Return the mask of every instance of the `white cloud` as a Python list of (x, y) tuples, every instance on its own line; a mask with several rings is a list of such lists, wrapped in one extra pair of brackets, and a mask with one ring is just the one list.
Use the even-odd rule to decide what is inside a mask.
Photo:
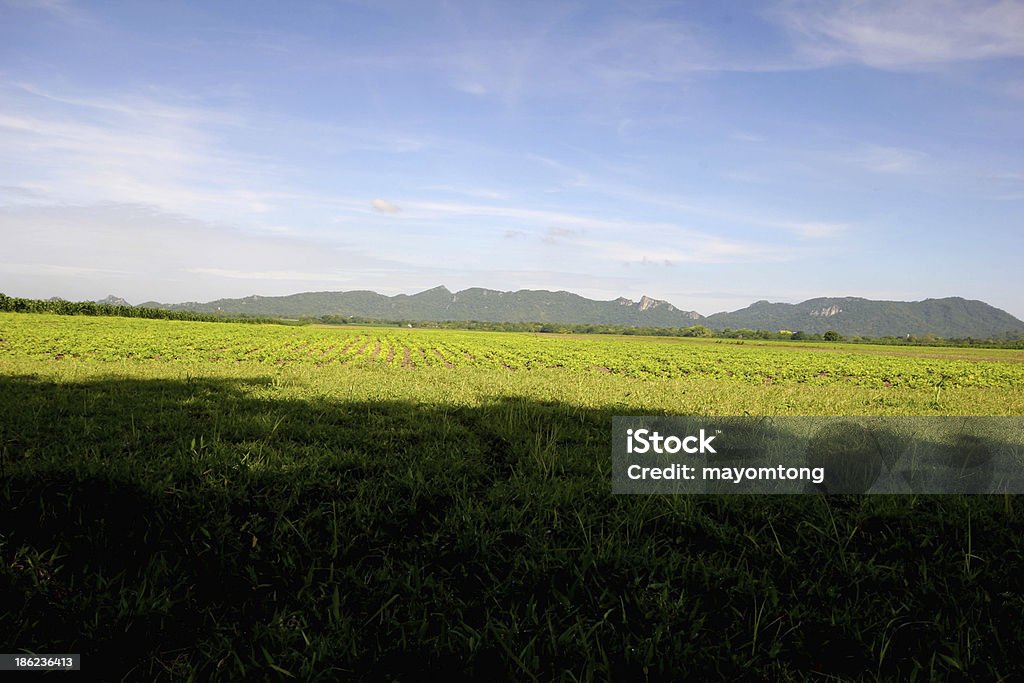
[(401, 211), (400, 207), (386, 200), (380, 198), (376, 198), (372, 200), (371, 204), (374, 210), (383, 213), (395, 214)]
[(765, 138), (763, 136), (745, 132), (739, 131), (731, 134), (729, 137), (734, 140), (742, 142), (753, 143), (758, 143), (765, 142)]
[(679, 263), (696, 264), (756, 263), (790, 261), (804, 255), (804, 250), (730, 240), (706, 235), (681, 235), (670, 243), (640, 243), (629, 240), (580, 240), (578, 244), (592, 251), (603, 260), (619, 263), (647, 265), (671, 265)]
[[(790, 60), (750, 54), (751, 47), (715, 37), (707, 28), (681, 18), (670, 18), (657, 3), (633, 3), (590, 11), (582, 5), (554, 4), (547, 6), (532, 5), (529, 12), (518, 11), (520, 6), (474, 3), (468, 11), (452, 10), (460, 15), (448, 24), (454, 30), (445, 40), (429, 43), (415, 57), (434, 72), (441, 71), (456, 90), (493, 98), (513, 107), (533, 98), (571, 97), (579, 102), (581, 97), (615, 102), (636, 86), (685, 83), (704, 73), (719, 71), (772, 71), (799, 67)], [(377, 55), (378, 63), (389, 64), (390, 55)]]
[(236, 216), (241, 212), (262, 213), (270, 208), (280, 191), (262, 192), (258, 187), (267, 183), (259, 166), (243, 158), (222, 154), (201, 116), (188, 116), (178, 113), (162, 117), (153, 112), (167, 108), (160, 104), (100, 107), (100, 116), (93, 116), (94, 107), (86, 104), (39, 106), (39, 100), (49, 104), (47, 97), (16, 101), (18, 106), (0, 115), (0, 146), (4, 151), (9, 170), (0, 173), (0, 180), (30, 180), (32, 188), (57, 202), (78, 203), (88, 201), (143, 202), (171, 211), (191, 212), (210, 217)]
[(200, 107), (177, 103), (173, 104), (150, 97), (143, 97), (136, 94), (112, 96), (104, 96), (93, 93), (86, 95), (57, 92), (28, 82), (17, 82), (9, 84), (12, 88), (49, 101), (102, 112), (126, 116), (136, 120), (168, 119), (173, 121), (199, 123), (240, 124), (241, 120), (236, 116)]
[(479, 96), (487, 94), (489, 92), (486, 86), (477, 82), (460, 82), (453, 85), (454, 88), (465, 93)]
[(849, 227), (846, 223), (824, 222), (780, 222), (779, 225), (802, 237), (809, 238), (824, 238), (836, 236), (846, 231)]
[(64, 265), (44, 263), (14, 263), (6, 262), (0, 264), (0, 272), (15, 275), (70, 277), (91, 277), (108, 278), (112, 276), (120, 276), (131, 275), (133, 271), (111, 268), (96, 268), (81, 266)]
[(670, 209), (686, 215), (699, 216), (731, 224), (735, 226), (750, 226), (782, 231), (803, 238), (823, 238), (832, 237), (848, 230), (852, 227), (849, 223), (817, 220), (797, 220), (774, 216), (769, 213), (747, 212), (732, 207), (740, 202), (724, 202), (720, 205), (699, 200), (694, 201), (661, 195), (644, 190), (638, 190), (621, 185), (603, 185), (595, 185), (595, 189), (605, 194), (622, 198), (638, 203)]
[[(176, 300), (245, 293), (224, 281), (248, 280), (242, 286), (262, 292), (259, 282), (283, 283), (323, 286), (349, 281), (357, 270), (399, 266), (394, 262), (384, 261), (351, 246), (268, 233), (256, 233), (196, 220), (141, 205), (107, 204), (95, 206), (25, 206), (0, 208), (0, 232), (4, 237), (9, 262), (0, 266), (0, 272), (7, 273), (5, 287), (30, 291), (53, 291), (69, 298), (92, 282), (108, 281), (100, 289), (119, 289), (119, 294)], [(284, 286), (284, 293), (296, 290), (295, 284)]]
[(280, 270), (239, 270), (216, 268), (188, 268), (187, 272), (203, 275), (210, 275), (223, 278), (262, 281), (268, 280), (277, 281), (302, 282), (329, 282), (346, 283), (353, 282), (354, 278), (350, 276), (340, 274), (336, 272), (315, 272), (299, 270), (284, 271)]
[(37, 10), (48, 14), (55, 19), (80, 27), (94, 27), (95, 23), (77, 4), (64, 0), (3, 0), (2, 4), (15, 9)]
[(542, 243), (551, 246), (560, 245), (564, 243), (567, 238), (574, 238), (582, 235), (582, 231), (565, 228), (555, 227), (550, 227), (542, 237)]
[[(598, 218), (566, 212), (503, 206), (457, 203), (407, 201), (402, 204), (409, 210), (409, 217), (437, 219), (454, 216), (473, 216), (509, 220), (520, 227), (502, 232), (505, 238), (518, 238), (528, 229), (549, 246), (566, 244), (577, 247), (604, 260), (620, 262), (727, 263), (792, 260), (804, 256), (805, 250), (725, 237), (667, 222), (636, 221)], [(819, 223), (782, 223), (774, 224), (801, 235), (818, 237), (837, 233), (845, 227), (841, 224)], [(679, 250), (679, 243), (688, 245), (686, 250)]]
[(841, 156), (840, 159), (845, 162), (872, 172), (891, 174), (903, 174), (924, 172), (927, 168), (926, 163), (930, 157), (927, 153), (912, 149), (875, 145), (870, 145), (860, 150)]
[(291, 146), (293, 154), (331, 157), (362, 151), (394, 154), (415, 152), (430, 144), (425, 139), (393, 132), (281, 121), (258, 112), (244, 116), (196, 105), (187, 97), (162, 93), (162, 97), (119, 94), (100, 94), (42, 88), (32, 84), (0, 82), (0, 99), (6, 100), (0, 119), (0, 144), (6, 164), (0, 170), (0, 185), (27, 187), (52, 202), (75, 204), (100, 201), (149, 204), (169, 212), (186, 213), (206, 220), (246, 221), (275, 210), (320, 204), (343, 204), (352, 211), (353, 200), (299, 191), (292, 180), (303, 172), (287, 160), (268, 153), (244, 153), (230, 147), (227, 140), (241, 132), (251, 136), (269, 135), (269, 131), (300, 129), (307, 135)]
[(465, 196), (477, 199), (494, 200), (506, 200), (511, 197), (507, 192), (503, 192), (486, 188), (470, 187), (446, 184), (432, 184), (423, 186), (421, 189), (428, 192), (440, 192)]
[(1014, 0), (867, 0), (796, 0), (783, 3), (773, 15), (795, 36), (797, 50), (803, 58), (820, 65), (854, 62), (880, 68), (904, 68), (963, 61), (1024, 56), (1024, 4)]

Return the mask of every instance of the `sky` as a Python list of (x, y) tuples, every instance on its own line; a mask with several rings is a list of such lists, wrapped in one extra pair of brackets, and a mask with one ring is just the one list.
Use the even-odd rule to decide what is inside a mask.
[(762, 300), (796, 302), (821, 295), (903, 300), (956, 296), (984, 300), (1024, 319), (1024, 2), (901, 0), (739, 2), (340, 2), (77, 2), (73, 0), (0, 0), (0, 291), (13, 296), (174, 302), (330, 290), (413, 293), (433, 287), (567, 290), (600, 300), (647, 295), (705, 315)]

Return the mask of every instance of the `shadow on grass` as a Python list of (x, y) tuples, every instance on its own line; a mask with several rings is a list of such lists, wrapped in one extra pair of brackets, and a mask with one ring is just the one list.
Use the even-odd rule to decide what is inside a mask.
[(609, 439), (613, 412), (511, 397), (472, 407), (281, 398), (271, 379), (107, 380), (57, 384), (26, 377), (0, 377), (0, 455), (0, 641), (8, 651), (81, 652), (84, 669), (105, 679), (336, 679), (427, 678), (432, 676), (657, 680), (739, 678), (785, 680), (820, 675), (850, 678), (999, 678), (1020, 670), (1014, 645), (1024, 637), (1020, 616), (1022, 516), (1009, 499), (998, 497), (892, 497), (612, 496)]

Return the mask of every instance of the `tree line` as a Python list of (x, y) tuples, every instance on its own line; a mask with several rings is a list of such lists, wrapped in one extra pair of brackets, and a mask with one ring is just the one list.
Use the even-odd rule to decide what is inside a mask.
[(126, 305), (115, 305), (90, 301), (80, 301), (76, 302), (59, 299), (44, 300), (13, 297), (0, 293), (0, 311), (27, 313), (47, 313), (61, 315), (84, 315), (211, 322), (282, 323), (284, 322), (271, 318), (235, 318), (185, 311), (174, 311), (156, 308)]

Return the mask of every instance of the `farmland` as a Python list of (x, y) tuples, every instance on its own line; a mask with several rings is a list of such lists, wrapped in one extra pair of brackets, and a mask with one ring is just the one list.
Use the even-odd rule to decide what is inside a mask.
[(1024, 415), (1024, 352), (684, 339), (617, 338), (363, 327), (301, 327), (0, 313), (0, 642), (44, 652), (79, 652), (118, 679), (410, 678), (424, 669), (476, 676), (501, 670), (516, 678), (649, 679), (745, 677), (785, 680), (819, 677), (999, 679), (1020, 671), (1014, 644), (1024, 638), (1023, 509), (1007, 497), (619, 497), (611, 495), (609, 437), (613, 414), (785, 415)]
[(158, 324), (145, 320), (90, 318), (67, 319), (55, 316), (7, 316), (0, 348), (26, 359), (70, 359), (107, 362), (144, 361), (174, 361), (212, 366), (236, 363), (322, 370), (326, 368), (446, 368), (481, 372), (562, 370), (574, 375), (597, 371), (635, 379), (674, 380), (691, 378), (759, 384), (841, 385), (874, 388), (992, 388), (1011, 389), (1024, 383), (1024, 351), (976, 349), (914, 349), (834, 344), (811, 345), (725, 340), (608, 338), (579, 336), (360, 327), (318, 328), (230, 324), (220, 325), (175, 321)]

